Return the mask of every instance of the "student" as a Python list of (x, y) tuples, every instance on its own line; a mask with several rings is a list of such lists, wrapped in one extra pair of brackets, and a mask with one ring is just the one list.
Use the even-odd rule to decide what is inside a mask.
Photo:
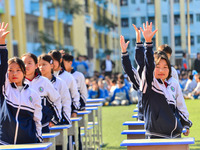
[(81, 72), (77, 71), (76, 72), (72, 66), (73, 61), (74, 57), (72, 55), (66, 54), (63, 56), (63, 60), (64, 68), (67, 72), (71, 73), (75, 80), (76, 80), (77, 86), (80, 96), (80, 109), (78, 110), (85, 110), (85, 106), (87, 97), (88, 97), (88, 93), (85, 81), (85, 77), (84, 76)]
[[(14, 144), (18, 144), (33, 143), (42, 142), (42, 135), (41, 131), (42, 127), (41, 124), (42, 112), (42, 108), (40, 98), (35, 91), (30, 88), (27, 84), (24, 84), (24, 80), (26, 72), (24, 64), (22, 60), (16, 57), (10, 58), (8, 61), (8, 52), (6, 48), (5, 39), (9, 31), (5, 32), (8, 25), (7, 23), (4, 28), (4, 23), (0, 24), (0, 87), (1, 85), (0, 94), (0, 132), (1, 130), (0, 137), (0, 145)], [(8, 68), (8, 74), (6, 74)]]
[[(145, 65), (144, 65), (140, 82), (140, 88), (143, 94), (142, 102), (144, 109), (145, 122), (145, 126), (147, 138), (172, 138), (179, 137), (181, 134), (184, 126), (187, 130), (183, 135), (189, 135), (189, 129), (192, 125), (191, 121), (188, 120), (189, 116), (181, 90), (181, 89), (177, 81), (171, 75), (171, 66), (169, 61), (165, 53), (161, 52), (157, 54), (155, 61), (155, 67), (154, 65), (153, 48), (152, 39), (157, 31), (152, 32), (152, 23), (149, 25), (147, 21), (146, 27), (143, 23), (144, 30), (141, 28), (144, 37), (146, 42), (145, 51), (142, 43), (137, 43), (136, 49), (140, 49), (142, 53), (136, 57), (138, 61), (143, 61)], [(137, 28), (134, 29), (138, 32)], [(123, 50), (126, 51), (126, 49)]]
[[(38, 67), (41, 73), (41, 75), (49, 79), (53, 85), (54, 87), (59, 93), (61, 97), (62, 109), (62, 113), (61, 111), (62, 117), (61, 122), (58, 124), (71, 124), (71, 119), (70, 121), (71, 113), (71, 99), (68, 87), (62, 79), (58, 78), (53, 75), (53, 61), (52, 57), (46, 54), (43, 54), (38, 57)], [(59, 123), (55, 121), (57, 120), (53, 120), (51, 121), (55, 124), (57, 124)]]
[(61, 99), (59, 94), (55, 89), (51, 83), (47, 78), (43, 77), (37, 73), (36, 68), (37, 70), (38, 64), (37, 57), (33, 54), (29, 53), (22, 55), (22, 60), (24, 61), (26, 68), (26, 76), (25, 83), (29, 84), (29, 86), (35, 90), (41, 98), (41, 102), (43, 107), (42, 110), (43, 117), (42, 118), (42, 132), (44, 133), (48, 133), (49, 131), (49, 124), (52, 119), (53, 118), (54, 118), (59, 122), (61, 118)]
[(88, 98), (92, 99), (97, 98), (104, 98), (104, 94), (102, 90), (98, 87), (98, 84), (96, 80), (93, 80), (92, 83), (92, 90), (91, 88), (88, 92)]
[(123, 80), (119, 81), (119, 79), (117, 82), (118, 88), (115, 89), (112, 97), (110, 103), (109, 101), (109, 105), (117, 106), (120, 105), (128, 105), (132, 103), (130, 99), (128, 91), (125, 85), (124, 86), (124, 82)]
[[(165, 45), (162, 45), (158, 47), (158, 51), (164, 51), (167, 55), (168, 59), (170, 60), (172, 53), (172, 51), (171, 46), (170, 48), (167, 44), (163, 44)], [(178, 74), (176, 70), (172, 65), (171, 67), (171, 76), (177, 80), (178, 81), (179, 81)]]
[(77, 117), (77, 111), (78, 111), (80, 107), (79, 98), (80, 100), (80, 95), (79, 95), (77, 86), (76, 82), (74, 78), (71, 74), (66, 71), (61, 67), (62, 57), (60, 52), (56, 50), (53, 50), (49, 52), (49, 54), (53, 59), (53, 68), (54, 74), (55, 76), (60, 78), (64, 81), (65, 81), (68, 86), (71, 96), (72, 101), (71, 108), (71, 117)]
[(193, 75), (192, 74), (188, 76), (188, 79), (185, 87), (183, 91), (184, 95), (185, 98), (189, 98), (189, 95), (188, 94), (192, 92), (195, 88), (197, 86), (197, 82), (194, 80), (193, 79)]
[(103, 92), (103, 97), (106, 98), (109, 96), (109, 92), (106, 87), (105, 85), (104, 87), (103, 79), (101, 77), (98, 81), (98, 85), (99, 87)]

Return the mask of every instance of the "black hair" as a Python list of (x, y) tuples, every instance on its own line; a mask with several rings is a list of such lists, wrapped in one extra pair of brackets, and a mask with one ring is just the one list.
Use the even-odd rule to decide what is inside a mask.
[(184, 53), (183, 51), (182, 56), (185, 57), (186, 55), (185, 51)]
[(124, 80), (124, 75), (121, 73), (119, 73), (117, 77), (121, 80)]
[(116, 84), (116, 79), (112, 79), (111, 82), (114, 84)]
[(193, 74), (189, 75), (189, 79), (192, 80), (193, 80), (193, 75), (191, 75)]
[(158, 48), (159, 51), (164, 51), (166, 53), (171, 55), (172, 54), (172, 50), (171, 47), (166, 44), (162, 45), (161, 44)]
[(42, 60), (41, 59), (48, 62), (48, 63), (53, 64), (53, 60), (51, 56), (47, 54), (43, 54), (38, 57), (38, 61)]
[(57, 50), (51, 50), (48, 54), (55, 60), (59, 62), (59, 65), (61, 65), (60, 59), (61, 61), (62, 57), (61, 53)]
[(25, 53), (27, 54), (23, 54), (21, 58), (26, 57), (24, 56), (28, 56), (31, 57), (34, 61), (36, 65), (38, 63), (37, 56), (31, 53)]
[(73, 61), (74, 57), (72, 55), (66, 54), (64, 55), (63, 56), (63, 60), (68, 61)]
[(167, 79), (168, 80), (171, 76), (171, 65), (169, 60), (165, 52), (161, 51), (155, 51), (154, 54), (155, 62), (156, 66), (160, 61), (162, 59), (166, 61), (169, 71), (169, 73)]

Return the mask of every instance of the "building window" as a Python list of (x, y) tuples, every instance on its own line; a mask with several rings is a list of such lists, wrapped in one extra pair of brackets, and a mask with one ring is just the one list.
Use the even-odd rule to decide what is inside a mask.
[(175, 36), (175, 45), (177, 46), (181, 46), (181, 37), (179, 36)]
[(154, 0), (147, 0), (147, 3), (150, 4), (154, 4)]
[(121, 26), (124, 27), (128, 27), (129, 26), (128, 22), (128, 18), (122, 18), (121, 21)]
[(174, 0), (174, 3), (179, 3), (179, 0)]
[(199, 22), (200, 22), (200, 14), (196, 14), (196, 21)]
[[(195, 42), (194, 36), (190, 36), (190, 42), (191, 46), (193, 46)], [(186, 45), (188, 45), (188, 36), (186, 36)]]
[(163, 23), (167, 23), (167, 15), (162, 15)]
[(145, 17), (141, 17), (141, 24), (145, 23), (146, 22), (146, 18)]
[(133, 37), (132, 42), (133, 47), (135, 47), (136, 43), (136, 38), (134, 38)]
[[(193, 24), (193, 14), (190, 14), (190, 24)], [(186, 18), (186, 25), (187, 23), (187, 15), (185, 16)]]
[(163, 37), (163, 42), (164, 44), (168, 44), (168, 37), (166, 36)]
[(200, 35), (198, 35), (197, 38), (197, 43), (200, 44)]
[(132, 17), (132, 24), (136, 25), (137, 24), (136, 19), (136, 17)]
[(144, 3), (146, 1), (144, 0), (140, 0), (140, 3)]
[(121, 6), (127, 6), (128, 4), (128, 0), (121, 0), (120, 3)]
[(174, 23), (175, 25), (179, 25), (180, 23), (180, 15), (174, 15)]
[(134, 4), (136, 3), (136, 0), (131, 0), (131, 3)]
[[(149, 23), (152, 22), (152, 24), (155, 24), (155, 17), (148, 17), (148, 21)], [(145, 23), (144, 21), (143, 23)]]

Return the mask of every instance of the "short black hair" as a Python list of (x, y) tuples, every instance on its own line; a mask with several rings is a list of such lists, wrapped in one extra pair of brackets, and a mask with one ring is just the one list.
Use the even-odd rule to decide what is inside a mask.
[(166, 44), (162, 44), (164, 45), (160, 45), (158, 48), (158, 51), (164, 51), (166, 53), (171, 55), (172, 54), (172, 50), (171, 47)]
[(64, 55), (63, 56), (63, 60), (68, 61), (73, 61), (74, 57), (72, 55), (66, 54)]
[(191, 75), (193, 74), (189, 75), (189, 79), (192, 80), (193, 80), (193, 75)]
[(32, 58), (36, 65), (38, 63), (37, 56), (31, 53), (25, 53), (27, 54), (23, 54), (21, 58), (28, 56)]

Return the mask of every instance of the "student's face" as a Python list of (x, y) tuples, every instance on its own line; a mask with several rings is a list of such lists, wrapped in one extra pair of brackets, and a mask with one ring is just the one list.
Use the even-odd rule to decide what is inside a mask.
[(92, 82), (93, 91), (94, 90), (98, 90), (98, 84), (96, 82)]
[(24, 62), (26, 69), (26, 75), (30, 75), (35, 73), (35, 71), (37, 68), (37, 64), (35, 64), (34, 60), (32, 60), (34, 59), (29, 56), (25, 56), (23, 57), (22, 58), (23, 62)]
[(66, 71), (71, 71), (71, 67), (72, 69), (71, 65), (72, 67), (72, 61), (67, 61), (63, 60), (64, 68), (65, 66)]
[(60, 66), (59, 62), (57, 60), (53, 59), (53, 70), (56, 71), (60, 71), (58, 69)]
[(48, 74), (51, 74), (51, 69), (53, 69), (53, 64), (51, 64), (48, 62), (42, 59), (40, 59), (38, 63), (38, 66), (40, 71), (43, 77), (44, 76)]
[(169, 69), (167, 63), (164, 59), (161, 59), (157, 65), (156, 66), (154, 71), (155, 77), (156, 79), (160, 79), (164, 81), (168, 76), (169, 72)]
[(24, 75), (20, 67), (17, 63), (13, 63), (9, 65), (8, 68), (8, 78), (11, 83), (14, 83), (18, 86), (22, 86), (22, 82), (24, 77)]
[(122, 86), (124, 85), (119, 82), (117, 82), (118, 87), (120, 88), (124, 87)]

